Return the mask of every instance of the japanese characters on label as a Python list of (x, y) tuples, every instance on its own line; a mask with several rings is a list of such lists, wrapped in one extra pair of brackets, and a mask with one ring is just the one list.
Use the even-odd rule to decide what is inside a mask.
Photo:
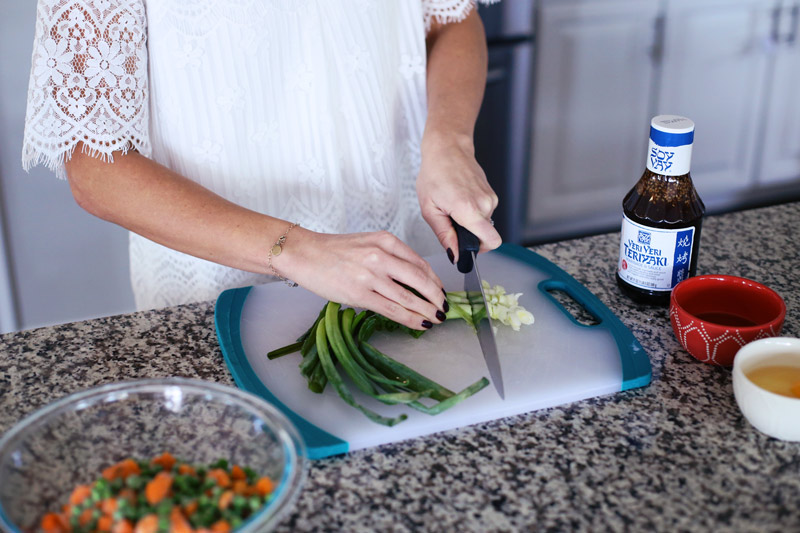
[(669, 291), (678, 283), (688, 277), (695, 227), (690, 227), (673, 230), (648, 227), (635, 223), (626, 216), (623, 218), (620, 251), (620, 259), (618, 267), (619, 276), (628, 283), (640, 289)]

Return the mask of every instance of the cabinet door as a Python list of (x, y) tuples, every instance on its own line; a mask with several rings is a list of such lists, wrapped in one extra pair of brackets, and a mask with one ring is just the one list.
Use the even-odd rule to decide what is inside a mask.
[(800, 35), (800, 0), (792, 4), (785, 2), (778, 8), (775, 27), (774, 70), (769, 92), (764, 130), (764, 142), (758, 179), (763, 184), (777, 184), (800, 179)]
[(663, 63), (659, 86), (658, 113), (684, 115), (694, 120), (696, 127), (692, 161), (692, 176), (701, 197), (714, 204), (714, 199), (752, 186), (756, 151), (768, 73), (771, 26), (774, 0), (668, 0), (666, 14)]
[(553, 0), (541, 2), (538, 15), (531, 169), (528, 200), (526, 238), (533, 239), (561, 237), (574, 233), (618, 226), (621, 215), (621, 200), (644, 170), (651, 103), (654, 41), (659, 2), (655, 0)]

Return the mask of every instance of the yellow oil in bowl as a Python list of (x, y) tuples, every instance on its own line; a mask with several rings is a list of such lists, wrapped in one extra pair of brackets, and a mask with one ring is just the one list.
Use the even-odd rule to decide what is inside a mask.
[(783, 365), (771, 365), (756, 368), (746, 373), (747, 378), (761, 388), (780, 395), (800, 399), (800, 367), (796, 367)]

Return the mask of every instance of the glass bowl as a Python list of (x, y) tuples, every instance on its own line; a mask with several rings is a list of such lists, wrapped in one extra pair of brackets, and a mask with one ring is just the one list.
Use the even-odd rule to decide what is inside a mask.
[(260, 532), (273, 528), (293, 504), (305, 479), (306, 457), (303, 441), (289, 420), (264, 400), (238, 389), (214, 383), (180, 378), (166, 378), (115, 383), (72, 394), (46, 406), (19, 422), (0, 439), (0, 529), (14, 532), (35, 531), (44, 513), (61, 510), (75, 485), (92, 483), (101, 477), (103, 469), (126, 458), (149, 459), (168, 452), (177, 458), (192, 464), (208, 465), (220, 459), (251, 468), (260, 476), (267, 476), (276, 483), (272, 499), (243, 523), (237, 531)]

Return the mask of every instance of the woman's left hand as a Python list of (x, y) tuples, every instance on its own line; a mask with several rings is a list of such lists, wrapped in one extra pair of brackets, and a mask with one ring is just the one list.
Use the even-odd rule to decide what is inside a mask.
[(433, 140), (429, 137), (423, 141), (421, 170), (415, 183), (423, 217), (430, 226), (453, 261), (458, 260), (458, 241), (450, 217), (477, 236), (481, 243), (480, 252), (497, 248), (503, 240), (492, 224), (491, 217), (498, 203), (498, 198), (474, 156), (474, 147), (471, 139), (448, 137)]

